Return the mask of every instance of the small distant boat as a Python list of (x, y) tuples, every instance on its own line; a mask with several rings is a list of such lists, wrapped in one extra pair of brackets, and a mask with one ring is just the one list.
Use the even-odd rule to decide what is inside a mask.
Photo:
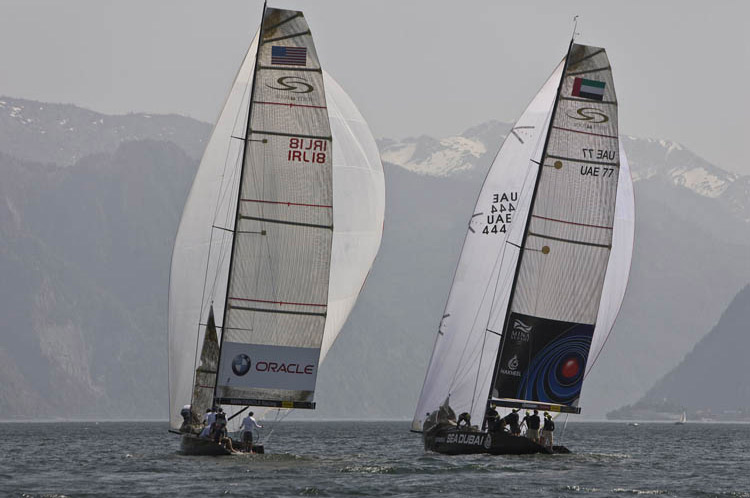
[[(291, 409), (313, 409), (318, 369), (347, 319), (357, 299), (380, 246), (383, 227), (385, 196), (384, 175), (377, 147), (368, 126), (348, 95), (321, 67), (309, 26), (302, 12), (264, 7), (261, 26), (243, 61), (209, 141), (184, 208), (173, 250), (169, 294), (169, 359), (170, 431), (181, 435), (184, 454), (219, 455), (232, 453), (211, 439), (198, 437), (205, 412), (212, 407), (223, 408), (227, 424), (252, 407), (278, 410), (279, 416)], [(254, 451), (265, 451), (254, 437)]]
[(638, 427), (640, 424), (636, 422), (630, 422), (632, 423), (628, 423), (628, 426), (634, 427)]
[(686, 411), (683, 411), (678, 421), (674, 422), (675, 425), (683, 425), (687, 423), (687, 420)]
[[(412, 425), (412, 432), (422, 432), (425, 450), (448, 454), (487, 453), (493, 454), (566, 453), (568, 448), (543, 446), (532, 440), (489, 428), (487, 408), (495, 407), (577, 414), (583, 380), (601, 350), (618, 313), (626, 289), (632, 255), (634, 231), (634, 205), (631, 174), (618, 136), (617, 103), (610, 64), (604, 49), (571, 42), (567, 54), (510, 131), (486, 177), (473, 212)], [(469, 424), (459, 429), (455, 414)]]

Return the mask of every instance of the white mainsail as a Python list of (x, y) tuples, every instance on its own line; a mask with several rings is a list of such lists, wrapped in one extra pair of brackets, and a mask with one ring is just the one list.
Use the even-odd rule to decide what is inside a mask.
[[(209, 306), (212, 301), (218, 322), (223, 317), (236, 204), (244, 141), (233, 137), (245, 138), (258, 37), (256, 37), (245, 58), (207, 147), (187, 202), (175, 243), (170, 283), (169, 337), (170, 359), (170, 424), (174, 429), (180, 426), (179, 407), (190, 402), (197, 360), (196, 353), (203, 341)], [(258, 81), (276, 88), (277, 95), (257, 93), (254, 99), (279, 97), (306, 105), (319, 105), (309, 101), (309, 85), (325, 86), (323, 100), (334, 148), (328, 150), (328, 165), (332, 172), (332, 216), (333, 224), (332, 239), (329, 243), (330, 263), (326, 277), (328, 289), (324, 299), (328, 316), (318, 334), (320, 362), (346, 321), (377, 253), (381, 241), (384, 213), (384, 180), (382, 166), (372, 134), (358, 110), (340, 86), (324, 71), (313, 81), (305, 71), (297, 71), (293, 77), (276, 69), (275, 78)], [(305, 21), (300, 12), (275, 10), (288, 25)], [(270, 120), (289, 119), (289, 108), (275, 115)], [(239, 264), (251, 265), (254, 259), (240, 257)], [(274, 14), (274, 9), (267, 9), (265, 19)], [(297, 194), (303, 186), (297, 185), (293, 192)], [(219, 332), (223, 333), (222, 323), (218, 323)], [(271, 41), (269, 46), (281, 46)]]
[[(566, 404), (563, 400), (539, 399), (529, 386), (529, 369), (538, 352), (516, 348), (512, 340), (530, 342), (540, 324), (565, 325), (566, 321), (591, 324), (588, 339), (594, 343), (590, 354), (597, 355), (614, 321), (624, 294), (632, 251), (633, 216), (632, 185), (626, 161), (618, 159), (616, 106), (610, 68), (603, 49), (572, 44), (567, 65), (561, 64), (534, 100), (542, 108), (530, 117), (528, 108), (504, 143), (486, 179), (472, 219), (411, 429), (420, 431), (426, 414), (439, 406), (447, 397), (455, 413), (469, 412), (473, 421), (482, 420), (488, 399), (492, 396)], [(532, 130), (533, 144), (522, 143), (518, 130)], [(565, 335), (566, 327), (540, 338), (547, 342)], [(506, 375), (517, 382), (501, 384), (499, 393), (497, 379)], [(515, 209), (510, 222), (502, 217), (512, 204)], [(578, 378), (576, 397), (567, 401), (575, 406), (581, 383)], [(528, 120), (536, 117), (534, 128), (524, 128)], [(623, 189), (617, 189), (618, 178), (625, 178)], [(519, 263), (520, 247), (525, 247), (523, 260)], [(528, 214), (533, 195), (532, 219)], [(618, 214), (614, 217), (616, 193)], [(597, 314), (601, 321), (594, 330)], [(581, 356), (585, 364), (587, 349)], [(593, 184), (594, 176), (602, 182)], [(574, 374), (583, 376), (581, 368)], [(526, 320), (529, 315), (538, 322)]]

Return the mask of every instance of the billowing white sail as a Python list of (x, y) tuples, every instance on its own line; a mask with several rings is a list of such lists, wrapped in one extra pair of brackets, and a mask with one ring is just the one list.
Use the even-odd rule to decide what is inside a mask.
[(383, 230), (385, 202), (385, 187), (383, 171), (378, 149), (367, 124), (357, 108), (337, 82), (324, 71), (324, 80), (330, 125), (333, 138), (333, 170), (334, 226), (328, 299), (328, 313), (320, 353), (320, 361), (322, 362), (343, 326), (357, 299), (380, 246)]
[(486, 177), (470, 220), (463, 248), (439, 330), (412, 426), (412, 430), (420, 430), (426, 413), (436, 409), (449, 395), (451, 406), (456, 413), (469, 412), (474, 420), (483, 417), (501, 330), (492, 328), (503, 319), (518, 255), (518, 251), (538, 168), (539, 159), (563, 66), (561, 62), (518, 120), (503, 144)]
[(608, 336), (613, 327), (625, 296), (632, 260), (635, 229), (635, 210), (633, 184), (629, 167), (622, 142), (620, 140), (620, 163), (612, 246), (611, 252), (604, 283), (597, 321), (586, 367), (585, 375), (588, 376), (606, 342)]
[(258, 40), (256, 35), (243, 61), (209, 140), (185, 205), (173, 248), (170, 278), (168, 322), (169, 338), (169, 358), (170, 424), (175, 430), (183, 423), (179, 413), (180, 406), (191, 403), (195, 372), (208, 318), (210, 305), (213, 300), (215, 317), (220, 321), (224, 311), (224, 300), (234, 221), (243, 143), (232, 136), (244, 136)]
[[(248, 52), (209, 142), (185, 208), (175, 244), (170, 285), (169, 347), (170, 351), (170, 422), (173, 429), (181, 425), (180, 406), (190, 403), (197, 358), (208, 317), (209, 304), (213, 301), (217, 322), (223, 318), (228, 271), (243, 147), (246, 129), (257, 43), (257, 36)], [(333, 343), (355, 302), (380, 245), (384, 213), (384, 183), (382, 166), (373, 137), (363, 118), (348, 96), (330, 76), (322, 72), (326, 105), (332, 140), (333, 208), (333, 226), (325, 327), (320, 340), (320, 362)], [(304, 75), (299, 78), (278, 74), (265, 83), (288, 95), (287, 99), (300, 103), (307, 102), (308, 85), (315, 83)], [(299, 13), (290, 11), (276, 11), (285, 13), (282, 21)], [(222, 334), (222, 322), (217, 327)]]

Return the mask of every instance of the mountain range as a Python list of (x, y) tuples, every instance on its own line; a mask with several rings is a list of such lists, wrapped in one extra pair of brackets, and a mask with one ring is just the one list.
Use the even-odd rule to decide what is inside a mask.
[[(166, 307), (170, 252), (182, 208), (211, 126), (182, 116), (137, 114), (109, 116), (76, 107), (1, 97), (0, 106), (0, 314), (5, 322), (0, 331), (0, 419), (59, 418), (161, 418), (167, 416), (166, 341)], [(411, 418), (470, 215), (483, 178), (511, 125), (489, 121), (454, 137), (379, 139), (386, 175), (386, 221), (382, 247), (359, 301), (318, 375), (317, 412), (302, 417), (337, 418)], [(637, 400), (678, 363), (715, 324), (733, 297), (750, 281), (750, 265), (744, 264), (750, 245), (750, 177), (730, 174), (672, 141), (623, 137), (635, 180), (637, 215), (636, 243), (630, 285), (619, 320), (584, 389), (582, 405), (587, 418), (602, 418), (606, 412)]]

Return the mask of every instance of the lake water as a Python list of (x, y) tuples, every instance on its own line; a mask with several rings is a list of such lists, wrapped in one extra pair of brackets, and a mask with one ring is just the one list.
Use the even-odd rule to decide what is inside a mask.
[(167, 433), (167, 423), (122, 422), (118, 423), (0, 423), (0, 495), (21, 497), (162, 496), (424, 496), (605, 497), (643, 495), (659, 495), (685, 497), (750, 497), (750, 425), (691, 423), (683, 426), (644, 423), (637, 427), (607, 423), (569, 423), (562, 442), (575, 453), (568, 455), (495, 456), (447, 456), (424, 452), (420, 435), (408, 432), (408, 422), (286, 422), (278, 424), (266, 444), (267, 454), (220, 457), (191, 457), (178, 454), (179, 436)]

